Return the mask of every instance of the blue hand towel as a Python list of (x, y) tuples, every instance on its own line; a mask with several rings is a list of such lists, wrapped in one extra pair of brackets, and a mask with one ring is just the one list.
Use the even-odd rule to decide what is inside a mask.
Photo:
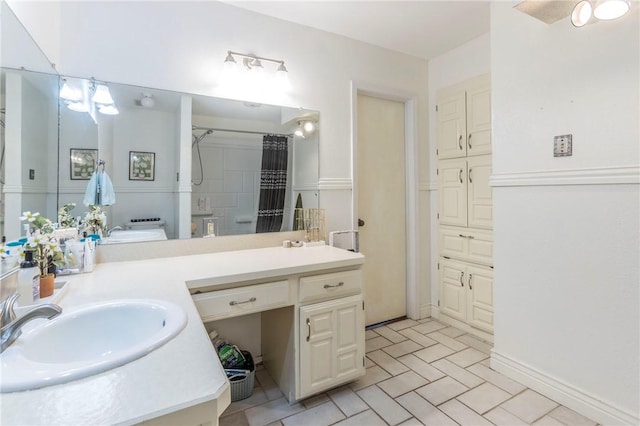
[(97, 205), (96, 201), (98, 189), (98, 182), (99, 176), (98, 178), (97, 172), (94, 172), (91, 177), (87, 185), (84, 198), (82, 203), (86, 206), (93, 205)]
[(101, 191), (101, 205), (107, 206), (115, 204), (116, 201), (115, 194), (111, 180), (106, 172), (102, 172), (100, 189)]

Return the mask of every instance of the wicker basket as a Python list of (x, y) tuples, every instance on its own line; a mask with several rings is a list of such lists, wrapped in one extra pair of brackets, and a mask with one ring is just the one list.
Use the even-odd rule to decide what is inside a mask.
[(238, 401), (250, 397), (253, 391), (255, 379), (255, 368), (251, 354), (247, 351), (241, 351), (246, 360), (246, 365), (245, 369), (251, 372), (242, 378), (236, 377), (230, 380), (231, 390), (231, 401)]

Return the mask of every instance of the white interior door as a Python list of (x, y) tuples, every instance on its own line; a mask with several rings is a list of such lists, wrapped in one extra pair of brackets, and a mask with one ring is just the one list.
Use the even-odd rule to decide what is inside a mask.
[(360, 250), (366, 257), (364, 268), (365, 298), (365, 323), (369, 325), (406, 315), (406, 274), (407, 268), (406, 245), (406, 184), (405, 161), (405, 103), (362, 95), (357, 96), (357, 217), (365, 223), (360, 228)]

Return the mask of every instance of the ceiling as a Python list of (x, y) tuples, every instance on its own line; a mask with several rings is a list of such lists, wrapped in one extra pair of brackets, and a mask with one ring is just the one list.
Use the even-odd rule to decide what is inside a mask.
[(240, 1), (226, 0), (229, 5), (347, 37), (428, 60), (463, 44), (489, 31), (489, 1), (482, 0), (468, 1), (449, 0), (445, 1), (428, 0), (410, 1), (374, 1), (368, 0), (346, 1)]

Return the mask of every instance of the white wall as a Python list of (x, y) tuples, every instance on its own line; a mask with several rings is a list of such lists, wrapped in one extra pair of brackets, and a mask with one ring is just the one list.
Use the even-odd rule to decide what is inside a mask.
[[(491, 54), (493, 125), (493, 170), (495, 293), (495, 344), (491, 365), (604, 424), (638, 424), (640, 395), (639, 238), (640, 234), (639, 187), (639, 22), (638, 11), (618, 21), (597, 23), (577, 30), (566, 19), (549, 26), (511, 8), (511, 4), (496, 2), (491, 9)], [(554, 135), (573, 133), (573, 157), (554, 158), (552, 152)]]

